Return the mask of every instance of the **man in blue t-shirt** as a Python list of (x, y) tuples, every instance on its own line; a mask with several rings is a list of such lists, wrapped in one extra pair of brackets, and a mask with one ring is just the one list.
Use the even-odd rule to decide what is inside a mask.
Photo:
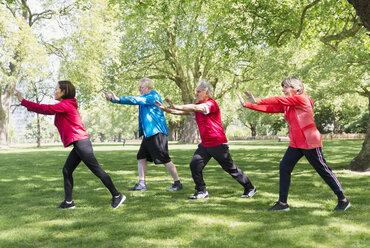
[(139, 80), (139, 88), (140, 96), (134, 97), (117, 97), (112, 91), (104, 92), (106, 99), (114, 103), (130, 105), (139, 105), (139, 137), (144, 136), (139, 150), (137, 156), (138, 162), (139, 182), (132, 188), (129, 191), (139, 190), (146, 191), (145, 175), (147, 168), (147, 161), (153, 162), (156, 164), (164, 164), (164, 165), (173, 177), (174, 183), (171, 188), (166, 191), (175, 191), (183, 189), (179, 179), (176, 168), (169, 155), (168, 148), (168, 131), (164, 114), (155, 104), (155, 100), (162, 102), (160, 95), (153, 89), (154, 84), (152, 80), (148, 78), (143, 78)]

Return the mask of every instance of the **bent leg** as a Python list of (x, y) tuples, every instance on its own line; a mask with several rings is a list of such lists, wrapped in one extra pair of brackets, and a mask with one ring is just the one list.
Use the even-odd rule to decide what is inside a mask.
[(94, 155), (91, 142), (89, 139), (83, 139), (85, 140), (80, 140), (76, 142), (75, 143), (76, 152), (77, 152), (81, 159), (86, 165), (103, 183), (113, 196), (115, 196), (119, 195), (119, 193), (115, 187), (110, 177), (100, 166)]
[(197, 191), (201, 191), (205, 192), (206, 190), (206, 185), (204, 181), (202, 171), (206, 165), (209, 161), (211, 157), (206, 150), (206, 148), (198, 144), (198, 148), (195, 152), (193, 156), (192, 160), (190, 164), (190, 167), (193, 179), (195, 184), (195, 188)]
[(229, 174), (245, 188), (250, 189), (254, 187), (249, 179), (243, 172), (240, 168), (237, 167), (233, 161), (229, 151), (229, 147), (227, 144), (223, 144), (218, 146), (208, 148), (208, 150), (213, 158), (218, 162), (225, 171)]
[(81, 160), (76, 151), (74, 147), (68, 156), (63, 168), (62, 171), (64, 179), (65, 200), (66, 201), (71, 202), (72, 200), (73, 180), (72, 172), (73, 174), (73, 172), (79, 164)]
[(289, 147), (288, 148), (283, 158), (280, 163), (279, 168), (279, 173), (280, 177), (279, 184), (279, 201), (285, 203), (287, 203), (288, 194), (291, 180), (291, 174), (296, 164), (303, 155), (301, 149)]
[(145, 159), (139, 159), (138, 162), (138, 169), (139, 177), (139, 181), (145, 181), (145, 177), (147, 169), (147, 159), (143, 158)]
[(317, 172), (328, 185), (337, 196), (339, 201), (344, 199), (345, 197), (343, 193), (343, 190), (337, 178), (332, 171), (327, 165), (324, 157), (322, 151), (321, 147), (304, 151), (305, 156), (309, 162), (314, 168)]
[(178, 181), (179, 179), (178, 175), (177, 170), (173, 162), (171, 161), (169, 162), (164, 164), (164, 165), (167, 169), (171, 175), (174, 181)]

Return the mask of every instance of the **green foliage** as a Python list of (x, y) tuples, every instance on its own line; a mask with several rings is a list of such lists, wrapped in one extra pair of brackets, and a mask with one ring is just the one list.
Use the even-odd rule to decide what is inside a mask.
[(138, 128), (138, 106), (130, 106), (110, 103), (103, 99), (97, 99), (96, 101), (83, 107), (80, 111), (81, 117), (87, 131), (91, 139), (103, 142), (110, 141), (121, 141), (124, 139), (132, 139), (137, 138)]
[(80, 93), (79, 97), (81, 101), (87, 102), (98, 94), (104, 87), (103, 83), (109, 74), (110, 68), (113, 64), (119, 63), (120, 38), (123, 36), (122, 32), (117, 28), (119, 23), (117, 16), (119, 16), (119, 10), (116, 5), (110, 4), (110, 0), (92, 0), (94, 1), (80, 2), (76, 3), (78, 8), (74, 14), (70, 16), (68, 34), (62, 41), (55, 41), (58, 46), (62, 45), (63, 50), (67, 51), (62, 61), (62, 67), (60, 71), (61, 76), (68, 78), (77, 86)]
[[(45, 143), (52, 143), (60, 141), (60, 136), (57, 130), (54, 125), (50, 122), (50, 118), (48, 121), (45, 117), (40, 117), (40, 140)], [(37, 119), (32, 119), (26, 126), (25, 134), (25, 138), (28, 143), (31, 142), (36, 142), (38, 134), (37, 131)]]
[(120, 208), (112, 210), (110, 206), (110, 193), (82, 162), (74, 172), (74, 186), (73, 199), (77, 208), (73, 210), (63, 210), (55, 208), (64, 198), (62, 168), (70, 149), (51, 147), (38, 150), (28, 147), (0, 151), (0, 192), (2, 196), (2, 213), (0, 217), (0, 247), (188, 247), (249, 247), (253, 248), (268, 247), (316, 247), (329, 248), (333, 247), (364, 248), (369, 244), (369, 226), (368, 201), (370, 194), (367, 189), (368, 175), (349, 171), (343, 169), (361, 148), (361, 141), (357, 140), (324, 141), (324, 153), (329, 166), (333, 169), (352, 205), (346, 212), (333, 212), (336, 203), (336, 197), (320, 177), (304, 159), (299, 162), (294, 170), (289, 198), (291, 212), (275, 213), (266, 210), (278, 199), (278, 164), (288, 144), (268, 141), (230, 142), (230, 150), (234, 161), (250, 178), (257, 188), (257, 193), (252, 199), (240, 198), (243, 188), (212, 159), (203, 171), (210, 196), (209, 200), (190, 201), (185, 198), (194, 193), (194, 185), (189, 169), (189, 163), (196, 146), (171, 144), (169, 149), (185, 189), (178, 192), (168, 192), (164, 191), (172, 184), (172, 178), (164, 167), (149, 164), (147, 176), (147, 192), (131, 192), (125, 191), (137, 182), (137, 166), (136, 155), (138, 146), (93, 146), (98, 161), (111, 177), (117, 188), (128, 197)]

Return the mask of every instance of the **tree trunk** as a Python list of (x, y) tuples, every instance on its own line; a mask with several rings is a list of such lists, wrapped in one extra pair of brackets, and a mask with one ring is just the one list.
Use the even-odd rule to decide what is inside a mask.
[(353, 171), (369, 171), (370, 169), (370, 94), (368, 94), (369, 105), (368, 106), (369, 115), (368, 122), (367, 131), (364, 142), (362, 146), (362, 148), (360, 152), (351, 162), (348, 168)]
[(349, 3), (352, 4), (356, 11), (356, 13), (360, 18), (365, 28), (369, 31), (370, 31), (370, 7), (369, 0), (348, 0)]
[(187, 143), (199, 143), (200, 139), (199, 135), (198, 128), (197, 124), (195, 120), (195, 115), (193, 114), (189, 115), (187, 115), (185, 120), (183, 133), (182, 134), (180, 141)]
[(256, 137), (257, 133), (256, 125), (254, 124), (250, 124), (251, 133), (252, 137)]
[(168, 125), (168, 140), (171, 141), (175, 141), (177, 137), (176, 136), (177, 124), (173, 122), (169, 122)]
[(16, 83), (10, 83), (7, 87), (5, 92), (0, 98), (1, 102), (0, 107), (0, 148), (7, 148), (9, 144), (8, 143), (8, 133), (9, 115), (11, 103), (14, 92), (15, 87)]
[(41, 146), (41, 127), (40, 120), (40, 116), (37, 112), (37, 147), (40, 148)]

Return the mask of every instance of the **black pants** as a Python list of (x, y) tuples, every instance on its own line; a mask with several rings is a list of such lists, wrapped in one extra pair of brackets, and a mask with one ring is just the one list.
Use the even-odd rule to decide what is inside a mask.
[(297, 162), (304, 156), (306, 157), (309, 162), (328, 185), (337, 196), (339, 201), (345, 198), (340, 184), (338, 180), (332, 171), (327, 165), (323, 155), (320, 147), (313, 149), (303, 149), (288, 147), (288, 148), (283, 158), (280, 163), (279, 168), (280, 176), (280, 180), (279, 201), (286, 203), (287, 201), (288, 193), (290, 185), (291, 178), (291, 174)]
[(113, 196), (117, 196), (119, 193), (115, 187), (110, 177), (100, 166), (95, 157), (93, 153), (92, 145), (90, 139), (86, 139), (80, 140), (73, 142), (74, 147), (71, 151), (67, 159), (63, 168), (64, 183), (65, 195), (65, 201), (72, 201), (73, 178), (72, 173), (82, 160), (86, 165), (103, 183)]
[(206, 191), (206, 185), (203, 179), (202, 171), (212, 157), (221, 165), (224, 170), (228, 173), (244, 187), (249, 189), (254, 187), (247, 176), (243, 172), (243, 171), (236, 166), (233, 161), (229, 152), (229, 146), (226, 144), (216, 146), (212, 147), (206, 147), (199, 145), (193, 156), (190, 166), (192, 177), (195, 183), (195, 189), (198, 191)]

